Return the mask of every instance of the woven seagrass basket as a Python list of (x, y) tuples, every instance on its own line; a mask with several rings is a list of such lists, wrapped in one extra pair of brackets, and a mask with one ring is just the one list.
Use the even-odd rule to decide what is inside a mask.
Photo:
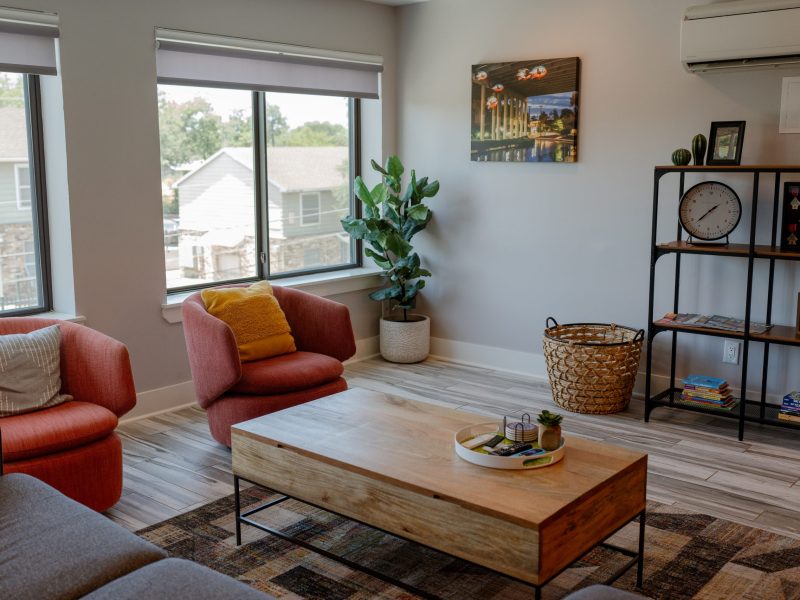
[(639, 365), (644, 331), (611, 324), (580, 323), (560, 325), (552, 317), (547, 319), (543, 343), (549, 378), (554, 399), (557, 405), (569, 411), (587, 414), (608, 414), (624, 410), (629, 404)]

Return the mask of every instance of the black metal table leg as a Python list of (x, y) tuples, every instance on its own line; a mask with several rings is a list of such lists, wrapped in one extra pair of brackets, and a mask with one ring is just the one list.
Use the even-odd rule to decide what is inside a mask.
[(535, 600), (541, 600), (542, 596), (542, 590), (541, 586), (534, 586), (535, 592), (534, 591), (534, 596)]
[(238, 476), (234, 475), (234, 484), (235, 492), (234, 490), (235, 502), (235, 520), (236, 542), (236, 546), (241, 546), (241, 517), (240, 494), (240, 484)]
[(639, 516), (639, 541), (638, 556), (637, 571), (636, 588), (641, 591), (643, 583), (644, 559), (645, 539), (646, 517), (646, 512), (644, 509)]

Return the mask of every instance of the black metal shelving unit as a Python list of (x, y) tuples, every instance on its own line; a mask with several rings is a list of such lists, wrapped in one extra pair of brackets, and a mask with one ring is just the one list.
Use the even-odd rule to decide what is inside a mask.
[[(745, 423), (757, 423), (789, 428), (800, 428), (800, 423), (778, 420), (777, 415), (780, 405), (767, 401), (767, 388), (770, 345), (800, 346), (800, 338), (794, 326), (776, 325), (772, 324), (772, 313), (775, 266), (777, 261), (800, 261), (800, 252), (785, 252), (780, 250), (777, 237), (780, 224), (780, 206), (782, 175), (789, 173), (800, 174), (800, 165), (751, 165), (747, 166), (657, 166), (654, 170), (654, 184), (646, 368), (645, 421), (649, 421), (651, 412), (658, 407), (669, 407), (738, 420), (738, 436), (740, 441), (744, 438)], [(749, 243), (718, 246), (693, 245), (683, 240), (683, 229), (678, 222), (676, 242), (658, 243), (658, 213), (660, 184), (662, 177), (672, 173), (679, 174), (678, 199), (684, 195), (686, 173), (751, 173), (753, 178)], [(678, 313), (681, 276), (681, 260), (684, 255), (706, 255), (746, 259), (748, 263), (745, 305), (745, 332), (740, 333), (680, 325), (665, 325), (656, 323), (654, 312), (656, 269), (658, 259), (668, 254), (675, 254), (673, 313)], [(741, 397), (737, 408), (728, 411), (685, 404), (678, 401), (683, 390), (676, 386), (677, 333), (702, 335), (742, 340), (741, 369)], [(769, 261), (766, 316), (764, 322), (774, 326), (765, 333), (754, 333), (750, 331), (752, 307), (754, 270), (756, 261)], [(671, 332), (670, 384), (666, 390), (653, 394), (652, 377), (652, 348), (654, 337), (662, 332)], [(756, 245), (756, 235), (758, 219), (758, 192), (762, 175), (774, 177), (774, 192), (771, 239), (770, 245)], [(760, 400), (746, 398), (750, 343), (764, 343)]]

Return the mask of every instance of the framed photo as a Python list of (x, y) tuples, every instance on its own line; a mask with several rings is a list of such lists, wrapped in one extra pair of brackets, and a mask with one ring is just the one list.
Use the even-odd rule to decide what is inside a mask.
[(725, 122), (712, 122), (709, 140), (706, 165), (740, 165), (745, 127), (745, 121), (727, 121)]
[(781, 246), (781, 251), (800, 252), (800, 182), (785, 182), (782, 205)]
[(479, 162), (493, 161), (502, 162), (543, 162), (572, 163), (577, 161), (579, 84), (580, 59), (576, 57), (565, 58), (533, 59), (521, 61), (472, 65), (471, 78), (471, 160)]

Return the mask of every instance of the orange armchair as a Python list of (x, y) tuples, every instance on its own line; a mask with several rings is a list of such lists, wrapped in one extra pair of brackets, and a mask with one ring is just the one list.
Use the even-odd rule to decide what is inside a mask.
[(354, 355), (356, 349), (348, 308), (339, 303), (291, 288), (273, 287), (273, 291), (290, 325), (298, 352), (257, 361), (241, 363), (233, 332), (228, 325), (207, 312), (199, 292), (185, 298), (182, 308), (184, 333), (198, 404), (206, 409), (211, 433), (218, 442), (231, 447), (231, 425), (348, 389), (346, 382), (341, 376), (343, 372), (342, 362)]
[(73, 400), (43, 410), (0, 418), (3, 467), (6, 473), (19, 472), (31, 475), (47, 483), (73, 499), (97, 511), (105, 511), (120, 499), (122, 488), (122, 449), (120, 440), (115, 431), (119, 418), (134, 407), (136, 396), (127, 348), (122, 343), (82, 325), (50, 319), (19, 317), (0, 318), (0, 335), (26, 333), (55, 324), (60, 326), (61, 336), (60, 350), (62, 393), (73, 395)]

